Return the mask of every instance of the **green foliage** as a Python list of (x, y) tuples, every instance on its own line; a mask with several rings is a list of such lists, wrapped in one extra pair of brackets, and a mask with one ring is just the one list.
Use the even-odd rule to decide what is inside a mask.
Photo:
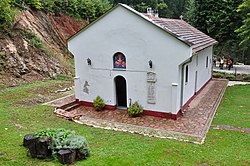
[(246, 81), (250, 81), (250, 74), (243, 76), (243, 80)]
[(41, 130), (38, 132), (34, 133), (34, 136), (40, 137), (40, 138), (44, 137), (57, 138), (61, 140), (62, 140), (70, 136), (75, 135), (75, 132), (70, 130), (67, 130), (63, 128), (54, 129), (56, 128), (50, 128), (52, 129)]
[(13, 7), (17, 7), (21, 9), (27, 9), (27, 6), (28, 7), (39, 10), (43, 10), (47, 12), (56, 13), (54, 14), (59, 15), (61, 13), (63, 13), (73, 17), (85, 19), (89, 19), (91, 21), (95, 20), (95, 19), (103, 14), (109, 9), (111, 8), (111, 4), (107, 1), (105, 0), (4, 0), (4, 1), (0, 3), (4, 3), (5, 5), (8, 4), (10, 8), (9, 1), (11, 3)]
[(43, 44), (41, 40), (36, 36), (34, 36), (30, 41), (29, 43), (31, 47), (38, 48), (43, 48)]
[(214, 71), (213, 73), (213, 77), (218, 78), (222, 78), (227, 79), (231, 81), (250, 81), (250, 74), (237, 74), (235, 78), (235, 73), (229, 73)]
[(218, 78), (224, 78), (224, 75), (226, 74), (218, 72), (214, 72), (213, 75), (213, 77)]
[(52, 139), (52, 144), (51, 142), (50, 148), (54, 151), (52, 152), (57, 153), (60, 149), (64, 149), (79, 150), (79, 152), (85, 156), (85, 157), (89, 156), (90, 151), (88, 145), (88, 143), (84, 137), (75, 135), (71, 135), (73, 136), (65, 137), (67, 138), (63, 139), (64, 140), (56, 138)]
[[(54, 107), (45, 106), (38, 104), (22, 103), (33, 98), (38, 98), (41, 94), (50, 98), (60, 98), (62, 94), (52, 93), (63, 86), (67, 87), (70, 86), (69, 81), (63, 81), (50, 80), (46, 81), (41, 81), (34, 83), (25, 84), (15, 87), (10, 87), (0, 88), (0, 106), (1, 110), (0, 123), (1, 130), (0, 143), (1, 150), (0, 161), (0, 165), (5, 166), (22, 166), (60, 165), (56, 160), (40, 160), (27, 158), (27, 150), (20, 145), (24, 135), (46, 128), (51, 128), (57, 126), (76, 131), (77, 134), (85, 136), (91, 146), (92, 156), (86, 160), (77, 162), (75, 165), (84, 165), (88, 166), (99, 165), (132, 165), (169, 165), (226, 165), (230, 166), (239, 165), (249, 165), (250, 161), (249, 150), (249, 143), (250, 135), (242, 132), (228, 131), (217, 130), (211, 127), (206, 137), (204, 145), (198, 145), (190, 143), (173, 140), (142, 136), (142, 135), (100, 129), (83, 125), (59, 118), (53, 112)], [(250, 119), (249, 109), (250, 107), (250, 85), (240, 86), (228, 87), (214, 119), (213, 124), (234, 126), (250, 128), (249, 118)]]
[(13, 9), (11, 9), (11, 5), (10, 4), (11, 0), (1, 0), (0, 3), (0, 29), (5, 28), (3, 27), (8, 27), (13, 23), (15, 14)]
[(54, 77), (52, 78), (55, 80), (59, 80), (66, 81), (64, 80), (72, 81), (73, 80), (72, 75), (66, 75), (58, 74)]
[(142, 106), (136, 101), (137, 102), (133, 103), (130, 107), (129, 105), (128, 112), (128, 114), (132, 116), (137, 116), (142, 114), (143, 112)]
[(43, 42), (32, 32), (28, 30), (24, 30), (23, 32), (22, 30), (22, 33), (24, 37), (28, 42), (31, 47), (36, 48), (43, 48), (44, 46)]
[(215, 54), (222, 56), (227, 56), (229, 55), (234, 58), (238, 57), (241, 52), (242, 47), (239, 47), (240, 40), (235, 30), (242, 25), (243, 16), (237, 12), (238, 5), (242, 3), (242, 0), (198, 0), (194, 3), (189, 4), (195, 9), (190, 19), (192, 24), (197, 28), (210, 36), (215, 39), (219, 42), (215, 49)]
[(165, 17), (169, 17), (171, 15), (171, 11), (169, 10), (168, 6), (163, 0), (159, 0), (157, 6), (156, 4), (156, 8), (159, 14), (159, 16)]
[(236, 80), (235, 75), (231, 74), (227, 74), (226, 73), (225, 78), (231, 81), (235, 81)]
[(41, 2), (43, 10), (47, 11), (48, 12), (54, 12), (53, 7), (54, 9), (55, 4), (55, 0), (41, 0)]
[(243, 16), (243, 25), (234, 31), (237, 32), (241, 39), (240, 45), (249, 47), (250, 43), (250, 0), (243, 0), (245, 1), (241, 4), (239, 6), (237, 11), (242, 14), (240, 15)]
[(196, 5), (196, 0), (187, 0), (185, 6), (184, 19), (191, 24), (194, 24), (195, 19)]
[(24, 0), (25, 3), (31, 7), (35, 9), (42, 9), (43, 7), (41, 2), (39, 1), (41, 0)]
[(93, 103), (94, 107), (98, 110), (102, 110), (105, 106), (104, 100), (99, 96), (97, 96), (96, 99), (94, 99)]
[(49, 147), (52, 151), (52, 152), (55, 156), (59, 150), (62, 149), (66, 149), (77, 150), (86, 157), (88, 156), (90, 152), (89, 149), (88, 144), (85, 138), (81, 136), (75, 135), (75, 131), (69, 130), (63, 129), (65, 128), (61, 128), (57, 129), (54, 128), (50, 129), (42, 130), (34, 134), (34, 136), (36, 136), (40, 138), (47, 138), (51, 139), (50, 145)]

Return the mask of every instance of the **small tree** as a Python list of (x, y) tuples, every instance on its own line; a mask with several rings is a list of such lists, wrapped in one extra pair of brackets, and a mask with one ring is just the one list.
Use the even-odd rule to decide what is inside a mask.
[(143, 112), (142, 106), (136, 101), (137, 102), (133, 103), (130, 107), (129, 105), (128, 112), (129, 116), (131, 117), (135, 117), (140, 116)]
[(104, 100), (99, 96), (97, 96), (95, 100), (94, 99), (93, 104), (97, 111), (99, 111), (103, 110), (103, 109), (105, 106)]

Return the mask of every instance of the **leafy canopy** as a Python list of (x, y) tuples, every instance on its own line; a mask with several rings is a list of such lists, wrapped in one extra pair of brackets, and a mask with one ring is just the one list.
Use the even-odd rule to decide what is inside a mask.
[(244, 0), (244, 1), (239, 7), (237, 11), (242, 15), (244, 19), (243, 20), (243, 25), (239, 28), (235, 30), (241, 38), (243, 40), (240, 43), (240, 45), (245, 46), (249, 46), (250, 44), (250, 0)]

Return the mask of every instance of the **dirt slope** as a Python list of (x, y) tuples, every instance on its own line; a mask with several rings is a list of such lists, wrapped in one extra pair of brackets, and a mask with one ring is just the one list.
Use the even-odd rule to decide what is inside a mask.
[(73, 67), (70, 64), (73, 58), (66, 49), (66, 39), (78, 31), (87, 24), (86, 22), (77, 20), (65, 15), (56, 16), (39, 11), (24, 10), (20, 12), (16, 19), (16, 21), (12, 28), (7, 32), (0, 32), (0, 84), (6, 84), (4, 85), (14, 86), (24, 82), (28, 82), (45, 79), (45, 78), (54, 77), (59, 74), (72, 74)]

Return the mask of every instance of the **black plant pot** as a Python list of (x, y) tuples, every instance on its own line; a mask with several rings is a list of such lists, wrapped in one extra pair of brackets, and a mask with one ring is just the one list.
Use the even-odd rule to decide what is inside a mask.
[(37, 142), (39, 138), (34, 136), (32, 135), (34, 134), (28, 134), (24, 136), (23, 145), (24, 146), (29, 149), (29, 152), (32, 158), (38, 157), (37, 156), (37, 149), (36, 151)]
[(50, 139), (46, 138), (40, 138), (38, 142), (37, 143), (36, 147), (37, 153), (37, 158), (44, 159), (52, 155), (52, 152), (49, 148)]
[(36, 141), (37, 143), (38, 137), (33, 136), (33, 134), (28, 134), (24, 136), (23, 142), (23, 146), (27, 148), (28, 148), (30, 144), (35, 144)]
[(32, 158), (36, 158), (44, 159), (52, 154), (51, 150), (49, 148), (48, 150), (50, 140), (47, 138), (39, 138), (32, 135), (34, 134), (29, 134), (24, 136), (23, 145), (29, 149), (29, 152)]
[(58, 155), (58, 159), (61, 164), (70, 164), (74, 163), (76, 156), (76, 152), (73, 150), (65, 149), (61, 149), (60, 151), (59, 149)]
[(87, 158), (89, 155), (89, 150), (86, 149), (84, 153), (81, 153), (79, 149), (76, 149), (76, 160), (79, 160), (77, 161), (82, 160), (83, 160)]

